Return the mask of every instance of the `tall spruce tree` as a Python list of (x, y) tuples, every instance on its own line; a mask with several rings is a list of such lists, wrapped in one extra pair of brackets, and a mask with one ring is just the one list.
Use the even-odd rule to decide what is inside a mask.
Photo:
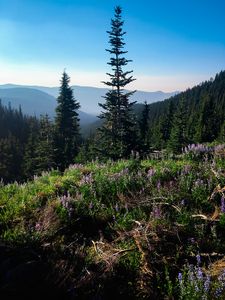
[(56, 109), (55, 128), (55, 162), (59, 169), (63, 170), (71, 164), (78, 152), (79, 142), (79, 120), (77, 111), (80, 107), (79, 101), (76, 101), (73, 95), (73, 91), (69, 84), (70, 78), (64, 70), (61, 81), (60, 93), (57, 99), (58, 105)]
[(130, 74), (134, 71), (123, 71), (123, 67), (127, 65), (132, 60), (127, 60), (122, 56), (128, 52), (123, 50), (125, 44), (123, 37), (125, 33), (122, 28), (124, 23), (121, 19), (121, 9), (118, 5), (115, 9), (115, 14), (114, 19), (111, 20), (111, 31), (106, 31), (109, 35), (109, 43), (112, 48), (105, 50), (110, 53), (111, 57), (108, 63), (112, 68), (112, 73), (106, 73), (109, 77), (109, 81), (103, 83), (112, 88), (106, 93), (104, 105), (99, 103), (100, 107), (104, 110), (99, 117), (104, 120), (104, 125), (100, 128), (101, 148), (102, 155), (114, 159), (127, 157), (130, 155), (131, 151), (135, 149), (135, 127), (136, 123), (134, 119), (134, 115), (132, 113), (132, 109), (134, 102), (130, 102), (129, 97), (135, 92), (125, 92), (123, 88), (135, 79)]

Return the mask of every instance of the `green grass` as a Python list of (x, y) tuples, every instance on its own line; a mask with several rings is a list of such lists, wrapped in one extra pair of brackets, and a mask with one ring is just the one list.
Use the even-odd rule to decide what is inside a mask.
[[(54, 268), (60, 279), (67, 278), (67, 284), (79, 283), (76, 291), (86, 300), (93, 293), (92, 284), (98, 282), (101, 295), (107, 295), (110, 286), (115, 286), (115, 298), (121, 284), (121, 294), (128, 295), (133, 299), (145, 299), (152, 296), (162, 300), (165, 296), (182, 297), (177, 284), (177, 276), (189, 260), (190, 264), (197, 253), (207, 253), (204, 266), (210, 270), (210, 264), (218, 258), (212, 253), (218, 253), (225, 256), (224, 214), (221, 210), (221, 198), (225, 195), (224, 157), (217, 155), (208, 160), (191, 158), (184, 155), (175, 160), (123, 160), (115, 162), (110, 161), (106, 163), (94, 162), (83, 165), (73, 165), (62, 174), (57, 171), (52, 171), (21, 185), (16, 183), (0, 186), (0, 236), (3, 243), (12, 247), (23, 247), (34, 249), (54, 266), (58, 260), (65, 262), (65, 268), (61, 270)], [(91, 274), (93, 280), (82, 282), (84, 273)], [(166, 279), (170, 284), (167, 291)], [(70, 277), (66, 276), (70, 269)], [(48, 244), (48, 251), (44, 250)]]

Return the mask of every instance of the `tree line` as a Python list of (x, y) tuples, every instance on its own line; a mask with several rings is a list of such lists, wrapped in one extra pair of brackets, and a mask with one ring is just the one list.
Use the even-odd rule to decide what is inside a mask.
[(63, 170), (75, 161), (82, 162), (94, 159), (113, 159), (128, 158), (134, 150), (142, 156), (148, 155), (153, 149), (159, 150), (164, 149), (179, 154), (187, 144), (195, 142), (211, 142), (217, 140), (224, 141), (225, 115), (225, 72), (216, 75), (215, 79), (202, 84), (177, 95), (167, 100), (151, 104), (140, 105), (130, 101), (130, 96), (136, 91), (126, 92), (125, 87), (134, 80), (132, 71), (124, 70), (131, 60), (125, 58), (124, 41), (123, 21), (121, 17), (122, 9), (116, 6), (114, 17), (111, 21), (111, 30), (107, 31), (109, 35), (109, 49), (110, 59), (108, 64), (111, 68), (111, 73), (107, 73), (109, 80), (103, 83), (110, 88), (105, 96), (105, 103), (99, 104), (102, 110), (100, 115), (101, 125), (96, 132), (84, 140), (79, 131), (79, 119), (77, 111), (80, 107), (80, 103), (74, 98), (72, 89), (69, 84), (70, 79), (67, 73), (63, 72), (59, 94), (57, 100), (56, 117), (51, 121), (47, 115), (38, 118), (24, 115), (21, 110), (3, 106), (0, 101), (0, 177), (6, 182), (17, 180), (22, 181), (51, 168), (56, 168)]

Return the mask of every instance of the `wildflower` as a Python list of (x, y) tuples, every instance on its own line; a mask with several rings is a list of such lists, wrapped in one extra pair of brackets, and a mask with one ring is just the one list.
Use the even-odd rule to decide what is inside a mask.
[(155, 175), (156, 171), (155, 169), (151, 168), (148, 170), (147, 177), (149, 178), (153, 177)]
[(158, 219), (160, 219), (162, 217), (162, 213), (160, 207), (156, 206), (155, 206), (152, 211), (152, 214), (153, 218)]
[(160, 190), (161, 186), (161, 182), (159, 180), (157, 183), (157, 189)]
[(219, 299), (222, 294), (223, 290), (221, 286), (220, 286), (218, 287), (217, 287), (215, 291), (215, 296), (217, 300), (218, 297)]
[(203, 274), (201, 268), (198, 268), (197, 274), (197, 278), (202, 281), (203, 279)]
[(221, 212), (224, 213), (225, 213), (225, 201), (224, 196), (222, 196), (221, 201)]
[(209, 274), (208, 276), (207, 274), (206, 279), (204, 283), (204, 292), (207, 293), (209, 291), (211, 278)]
[(201, 258), (199, 254), (197, 254), (196, 256), (197, 262), (198, 267), (199, 266), (201, 262)]
[(35, 225), (35, 229), (36, 231), (40, 231), (41, 228), (41, 224), (40, 223), (36, 223)]
[(92, 184), (93, 180), (92, 173), (88, 173), (90, 174), (85, 174), (82, 178), (80, 182), (81, 185), (86, 184)]
[(179, 271), (178, 276), (179, 283), (182, 283), (182, 273), (180, 272)]

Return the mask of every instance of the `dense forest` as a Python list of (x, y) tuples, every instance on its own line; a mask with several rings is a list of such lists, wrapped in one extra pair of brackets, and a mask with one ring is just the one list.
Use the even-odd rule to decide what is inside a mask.
[[(205, 82), (195, 87), (163, 101), (150, 104), (134, 104), (132, 108), (133, 116), (136, 120), (133, 131), (131, 150), (138, 152), (145, 157), (155, 150), (164, 150), (169, 153), (181, 153), (184, 148), (190, 144), (218, 142), (225, 142), (225, 71), (221, 71), (214, 79)], [(17, 180), (19, 181), (24, 180), (51, 168), (59, 166), (55, 160), (54, 151), (54, 122), (49, 119), (47, 115), (39, 118), (23, 115), (22, 111), (11, 108), (11, 106), (5, 107), (0, 102), (0, 177), (6, 182)], [(97, 129), (92, 132), (91, 136), (78, 136), (76, 144), (76, 152), (69, 156), (67, 164), (78, 162), (83, 162), (90, 161), (97, 157), (104, 160), (106, 157), (105, 153), (99, 151), (97, 145), (100, 138)], [(92, 127), (101, 127), (102, 121), (100, 121)], [(122, 157), (129, 157), (128, 153)], [(111, 158), (115, 158), (111, 153)]]
[(0, 104), (0, 299), (53, 299), (82, 300), (124, 299), (139, 300), (143, 299), (168, 300), (225, 300), (225, 71), (220, 72), (212, 79), (161, 102), (137, 104), (129, 100), (134, 92), (124, 88), (135, 79), (132, 72), (125, 69), (130, 62), (126, 55), (121, 7), (116, 7), (114, 17), (111, 21), (111, 30), (107, 32), (109, 36), (109, 65), (111, 69), (105, 84), (109, 89), (104, 98), (105, 102), (100, 104), (101, 112), (98, 123), (93, 124), (90, 136), (82, 136), (78, 111), (81, 105), (79, 99), (75, 99), (68, 74), (64, 71), (61, 78), (55, 117), (51, 120), (47, 114), (39, 118), (22, 114), (22, 110)]

